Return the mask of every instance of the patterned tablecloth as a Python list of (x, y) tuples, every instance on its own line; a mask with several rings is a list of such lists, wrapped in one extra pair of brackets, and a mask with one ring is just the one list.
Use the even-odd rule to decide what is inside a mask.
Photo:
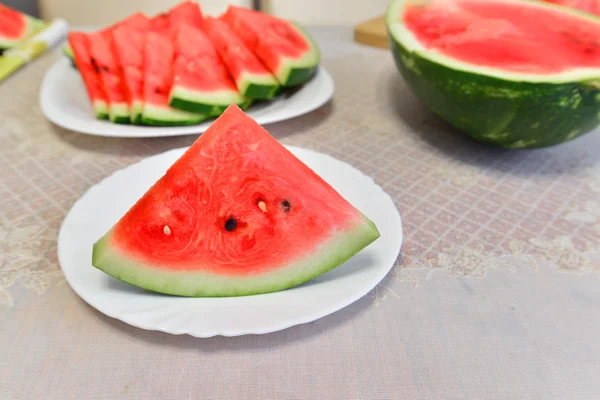
[(203, 339), (141, 330), (104, 316), (85, 304), (64, 281), (56, 258), (57, 230), (70, 207), (87, 189), (112, 172), (142, 158), (191, 143), (196, 138), (122, 139), (95, 137), (62, 130), (46, 121), (37, 102), (43, 74), (60, 53), (46, 55), (0, 85), (0, 370), (0, 399), (425, 399), (600, 399), (600, 133), (593, 133), (551, 149), (511, 151), (489, 148), (463, 137), (435, 118), (410, 94), (395, 69), (390, 53), (352, 44), (350, 29), (312, 29), (323, 51), (323, 64), (332, 74), (336, 87), (333, 101), (313, 113), (266, 127), (282, 142), (321, 151), (348, 162), (372, 176), (394, 198), (404, 220), (405, 239), (401, 257), (390, 274), (372, 293), (346, 308), (321, 320), (268, 335)]

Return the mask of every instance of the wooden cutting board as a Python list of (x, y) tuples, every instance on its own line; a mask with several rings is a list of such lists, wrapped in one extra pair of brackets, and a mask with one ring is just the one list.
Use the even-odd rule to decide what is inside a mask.
[(385, 22), (385, 17), (381, 16), (361, 23), (355, 26), (354, 31), (354, 41), (363, 44), (380, 48), (389, 49), (388, 39)]

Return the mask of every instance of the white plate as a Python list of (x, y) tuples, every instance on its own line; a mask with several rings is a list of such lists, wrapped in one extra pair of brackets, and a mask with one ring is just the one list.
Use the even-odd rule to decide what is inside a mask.
[[(94, 116), (86, 90), (80, 75), (72, 66), (66, 57), (61, 57), (46, 73), (41, 87), (40, 102), (42, 111), (49, 120), (63, 128), (87, 134), (117, 137), (157, 137), (196, 134), (202, 133), (209, 127), (213, 120), (209, 120), (197, 125), (176, 127), (152, 127), (114, 124), (106, 120), (97, 120)], [(307, 83), (300, 88), (277, 97), (267, 102), (256, 104), (249, 108), (246, 113), (262, 125), (292, 118), (312, 111), (326, 103), (333, 95), (334, 85), (330, 75), (323, 67), (319, 67), (315, 76)]]
[(177, 149), (153, 156), (118, 171), (90, 189), (75, 203), (63, 222), (58, 236), (58, 255), (61, 267), (68, 282), (76, 293), (92, 306), (107, 315), (139, 328), (162, 331), (174, 334), (189, 334), (197, 337), (226, 336), (269, 333), (326, 316), (354, 302), (366, 294), (380, 282), (392, 267), (400, 251), (402, 240), (401, 217), (392, 200), (373, 180), (351, 166), (327, 155), (295, 147), (287, 147), (298, 157), (327, 181), (347, 199), (375, 222), (381, 234), (380, 238), (341, 266), (300, 286), (280, 292), (253, 296), (224, 298), (189, 298), (161, 295), (126, 284), (98, 270), (91, 265), (92, 246), (175, 161), (186, 149)]

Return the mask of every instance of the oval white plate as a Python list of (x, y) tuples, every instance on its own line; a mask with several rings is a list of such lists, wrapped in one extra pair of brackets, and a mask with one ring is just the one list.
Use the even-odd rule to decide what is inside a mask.
[[(97, 120), (94, 116), (86, 90), (80, 75), (76, 69), (71, 66), (70, 62), (66, 57), (62, 57), (47, 71), (42, 83), (40, 97), (40, 103), (42, 111), (49, 120), (63, 128), (87, 134), (115, 137), (157, 137), (196, 134), (204, 132), (213, 121), (212, 119), (197, 125), (176, 127), (152, 127), (114, 124), (106, 120)], [(320, 66), (315, 76), (307, 83), (300, 88), (281, 95), (267, 102), (256, 104), (249, 108), (246, 113), (262, 125), (292, 118), (312, 111), (326, 103), (333, 95), (334, 87), (333, 80), (327, 71)]]
[(327, 181), (349, 201), (375, 222), (381, 234), (380, 238), (341, 266), (300, 286), (280, 292), (244, 297), (222, 298), (187, 298), (161, 295), (126, 284), (98, 270), (91, 265), (92, 246), (176, 160), (186, 149), (177, 149), (153, 156), (118, 171), (90, 189), (75, 203), (63, 222), (58, 236), (58, 256), (61, 267), (68, 282), (76, 293), (92, 306), (107, 315), (139, 328), (162, 331), (174, 334), (189, 334), (197, 337), (226, 336), (269, 333), (298, 324), (309, 322), (334, 312), (354, 302), (366, 294), (380, 282), (392, 267), (400, 251), (402, 240), (401, 217), (391, 198), (370, 178), (351, 166), (327, 155), (295, 147), (287, 147), (298, 157)]

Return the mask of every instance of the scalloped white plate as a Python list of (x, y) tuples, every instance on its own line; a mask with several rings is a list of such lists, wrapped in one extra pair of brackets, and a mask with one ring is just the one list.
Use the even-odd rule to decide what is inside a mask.
[(75, 203), (63, 222), (58, 236), (58, 253), (60, 265), (69, 284), (81, 298), (102, 313), (139, 328), (162, 331), (174, 334), (188, 334), (198, 337), (209, 337), (217, 335), (232, 336), (247, 334), (264, 334), (315, 320), (337, 311), (364, 296), (382, 280), (394, 264), (400, 251), (402, 240), (401, 217), (391, 198), (370, 178), (348, 164), (327, 155), (300, 148), (288, 146), (292, 152), (327, 181), (349, 201), (375, 222), (381, 234), (380, 238), (341, 266), (300, 286), (280, 292), (253, 296), (225, 298), (186, 298), (162, 295), (140, 289), (122, 282), (98, 270), (91, 265), (92, 246), (183, 153), (186, 149), (177, 149), (153, 156), (118, 171), (90, 189)]
[[(68, 58), (62, 57), (47, 71), (42, 83), (40, 95), (40, 104), (43, 114), (53, 123), (67, 129), (87, 134), (114, 137), (158, 137), (197, 134), (204, 132), (214, 120), (208, 120), (198, 125), (174, 127), (156, 127), (114, 124), (106, 120), (98, 120), (94, 116), (86, 90), (80, 75), (76, 69), (72, 67)], [(321, 65), (315, 76), (308, 82), (300, 88), (281, 95), (269, 101), (255, 104), (245, 112), (262, 125), (292, 118), (312, 111), (323, 105), (332, 97), (334, 90), (333, 80), (326, 70)]]

